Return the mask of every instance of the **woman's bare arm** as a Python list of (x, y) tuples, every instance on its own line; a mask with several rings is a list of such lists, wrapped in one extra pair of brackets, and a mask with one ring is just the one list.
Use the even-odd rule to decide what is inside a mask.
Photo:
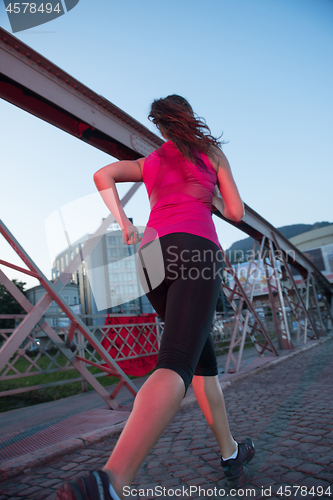
[(119, 161), (106, 166), (97, 171), (94, 175), (94, 181), (106, 205), (120, 226), (123, 231), (123, 243), (132, 244), (137, 242), (140, 240), (137, 233), (137, 228), (130, 222), (125, 213), (121, 204), (118, 192), (116, 188), (116, 182), (142, 182), (142, 171), (145, 158), (141, 158), (134, 161)]
[(213, 199), (213, 204), (221, 213), (225, 217), (236, 222), (240, 221), (244, 215), (244, 205), (234, 180), (228, 160), (222, 151), (218, 148), (214, 148), (214, 152), (215, 154), (213, 160), (217, 169), (217, 185), (216, 183)]

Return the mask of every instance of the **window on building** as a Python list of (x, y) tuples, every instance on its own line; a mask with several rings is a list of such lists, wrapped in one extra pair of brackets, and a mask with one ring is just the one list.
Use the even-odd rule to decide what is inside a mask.
[(62, 256), (61, 258), (61, 272), (65, 271), (64, 270), (64, 260)]
[(56, 268), (58, 272), (60, 269), (59, 259), (58, 261), (57, 259), (56, 264)]
[(57, 327), (58, 325), (58, 319), (56, 318), (52, 318), (51, 323), (52, 327)]
[(71, 260), (75, 259), (74, 258), (74, 252), (72, 251), (71, 250), (70, 255)]
[(66, 254), (65, 257), (65, 264), (67, 268), (69, 261), (68, 254)]

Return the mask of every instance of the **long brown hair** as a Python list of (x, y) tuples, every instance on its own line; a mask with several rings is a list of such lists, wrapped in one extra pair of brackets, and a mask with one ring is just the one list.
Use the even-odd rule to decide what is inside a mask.
[(212, 136), (209, 128), (204, 120), (196, 115), (187, 100), (179, 95), (173, 94), (153, 101), (148, 119), (154, 123), (160, 131), (170, 139), (181, 153), (186, 159), (195, 163), (204, 168), (205, 165), (198, 154), (199, 151), (207, 155), (211, 153), (212, 146), (221, 146), (224, 142)]

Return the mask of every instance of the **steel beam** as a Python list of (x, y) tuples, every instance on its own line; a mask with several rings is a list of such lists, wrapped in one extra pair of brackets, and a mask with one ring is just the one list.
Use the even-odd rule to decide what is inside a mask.
[[(77, 370), (111, 408), (115, 410), (118, 406), (118, 403), (112, 400), (110, 396), (106, 390), (89, 371), (81, 361), (79, 361), (58, 335), (46, 321), (42, 321), (40, 327), (53, 342), (67, 359), (70, 361)], [(0, 270), (0, 281), (18, 302), (26, 311), (29, 314), (33, 311), (33, 306), (25, 296), (11, 280)], [(1, 354), (2, 348), (0, 351), (0, 365), (1, 363)]]
[(245, 205), (245, 215), (240, 223), (234, 223), (220, 216), (223, 219), (227, 221), (252, 237), (260, 239), (264, 236), (269, 240), (272, 240), (272, 233), (273, 233), (280, 249), (284, 252), (287, 262), (300, 272), (301, 276), (306, 272), (311, 273), (329, 295), (333, 294), (333, 286), (326, 278), (302, 252), (297, 248), (272, 225), (247, 205)]
[(135, 159), (148, 154), (162, 144), (162, 140), (137, 121), (102, 96), (97, 94), (27, 45), (0, 27), (0, 97), (71, 134), (119, 159)]
[[(222, 247), (220, 246), (224, 261), (226, 265), (225, 271), (229, 274), (231, 274), (234, 281), (233, 289), (230, 289), (226, 284), (222, 282), (222, 289), (228, 301), (235, 313), (235, 322), (234, 329), (230, 344), (224, 372), (233, 371), (237, 372), (240, 370), (244, 344), (246, 335), (248, 334), (257, 350), (259, 355), (263, 355), (266, 349), (278, 356), (278, 354), (270, 337), (252, 304), (254, 283), (248, 296), (241, 284)], [(264, 338), (264, 344), (260, 343), (255, 336), (255, 332), (261, 333)], [(247, 306), (247, 312), (245, 318), (242, 312), (244, 301)], [(251, 312), (253, 319), (253, 324), (249, 325), (249, 315)], [(241, 347), (235, 356), (233, 350), (240, 345)], [(260, 245), (260, 260), (263, 246), (264, 245)], [(239, 298), (239, 305), (236, 305), (235, 298)], [(239, 334), (239, 326), (242, 330), (242, 335)], [(234, 367), (230, 368), (230, 363), (234, 363)]]
[[(281, 261), (284, 265), (286, 273), (292, 285), (292, 291), (296, 296), (297, 302), (289, 300), (290, 305), (293, 310), (296, 315), (297, 313), (298, 321), (298, 341), (299, 337), (300, 325), (301, 317), (299, 309), (303, 312), (316, 338), (320, 338), (315, 328), (315, 326), (310, 316), (309, 312), (304, 303), (302, 299), (301, 293), (298, 289), (291, 271), (287, 264), (285, 257), (282, 251), (280, 257)], [(272, 234), (272, 238), (277, 249), (281, 250), (279, 247), (274, 234)], [(307, 340), (307, 336), (305, 331), (304, 340), (305, 344)]]
[[(59, 305), (69, 319), (76, 324), (78, 329), (94, 348), (105, 362), (109, 365), (113, 366), (118, 373), (120, 378), (125, 380), (127, 388), (131, 387), (132, 391), (136, 392), (137, 390), (135, 386), (87, 328), (80, 318), (76, 315), (63, 299), (60, 292), (69, 280), (71, 276), (80, 264), (91, 251), (106, 231), (110, 223), (115, 220), (111, 213), (102, 223), (95, 233), (88, 240), (81, 251), (61, 274), (54, 284), (50, 283), (14, 237), (0, 219), (0, 232), (27, 266), (29, 270), (33, 272), (47, 292), (33, 308), (0, 349), (0, 366), (5, 366), (37, 323), (48, 308), (53, 300)], [(136, 191), (141, 183), (135, 183), (121, 200), (122, 206), (125, 206), (127, 202)], [(75, 367), (78, 363), (77, 358), (73, 357), (72, 362)], [(108, 401), (109, 406), (115, 407), (112, 401)], [(61, 349), (62, 345), (54, 342), (57, 347)], [(82, 374), (82, 369), (77, 368)]]

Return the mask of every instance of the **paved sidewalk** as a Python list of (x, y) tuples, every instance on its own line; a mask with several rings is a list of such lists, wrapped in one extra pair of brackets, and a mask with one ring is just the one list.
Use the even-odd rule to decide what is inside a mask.
[[(64, 454), (71, 452), (102, 439), (119, 432), (125, 424), (133, 405), (134, 398), (125, 387), (117, 395), (118, 409), (112, 412), (101, 397), (94, 391), (50, 402), (6, 412), (0, 414), (0, 478), (9, 478), (17, 475), (27, 468), (38, 466)], [(218, 356), (218, 367), (223, 388), (238, 379), (251, 373), (269, 363), (279, 362), (286, 356), (294, 355), (296, 351), (280, 351), (278, 358), (269, 352), (263, 356), (259, 357), (256, 348), (252, 347), (245, 350), (239, 373), (223, 374), (227, 355)], [(182, 404), (183, 406), (195, 400), (191, 386)], [(147, 376), (132, 381), (138, 388), (145, 382)], [(315, 344), (311, 342), (306, 346), (301, 347), (310, 348)], [(110, 394), (115, 386), (110, 386), (107, 390)]]
[[(290, 498), (333, 498), (333, 392), (332, 388), (333, 372), (333, 342), (331, 338), (298, 354), (276, 359), (263, 369), (250, 372), (231, 382), (224, 392), (231, 428), (235, 438), (240, 440), (250, 435), (256, 443), (256, 455), (250, 465), (248, 481), (238, 493), (227, 491), (219, 461), (218, 448), (210, 430), (193, 398), (189, 397), (144, 463), (133, 483), (133, 488), (145, 490), (139, 492), (139, 498), (159, 498), (168, 498), (177, 490), (178, 498), (219, 498), (223, 497), (236, 498), (287, 498), (290, 491)], [(24, 471), (20, 475), (0, 482), (0, 500), (38, 499), (54, 499), (57, 485), (64, 480), (80, 473), (102, 467), (114, 445), (120, 432), (120, 427), (113, 426), (114, 433), (98, 442), (95, 433), (90, 442), (88, 436), (83, 446), (43, 466)], [(161, 490), (145, 491), (156, 487), (165, 488), (166, 495), (160, 495)], [(277, 492), (284, 492), (285, 496), (278, 496)]]

